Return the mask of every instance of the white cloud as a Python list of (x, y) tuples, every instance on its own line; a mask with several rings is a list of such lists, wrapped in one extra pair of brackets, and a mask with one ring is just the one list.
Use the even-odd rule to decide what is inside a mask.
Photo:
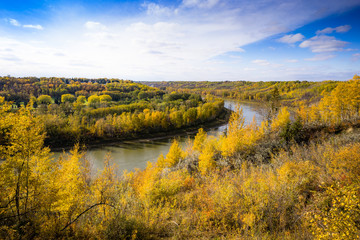
[(271, 64), (268, 60), (262, 59), (258, 59), (251, 61), (251, 62), (260, 66), (269, 68), (269, 67), (274, 69), (275, 68), (279, 68), (283, 66), (282, 64), (272, 63)]
[[(19, 63), (23, 66), (21, 68), (29, 71), (30, 73), (34, 68), (38, 68), (39, 64), (40, 66), (49, 65), (50, 61), (54, 61), (54, 64), (62, 64), (61, 62), (57, 61), (55, 55), (58, 51), (54, 49), (42, 46), (43, 43), (39, 42), (35, 42), (31, 43), (4, 37), (0, 37), (0, 46), (8, 46), (7, 51), (2, 53), (0, 51), (0, 65), (5, 65), (10, 69), (18, 69)], [(11, 63), (3, 62), (7, 61)]]
[(344, 47), (349, 43), (344, 41), (338, 40), (332, 36), (318, 35), (320, 36), (315, 36), (311, 38), (308, 40), (303, 41), (299, 46), (302, 48), (310, 48), (311, 51), (316, 53), (327, 52), (344, 51)]
[(176, 10), (174, 11), (172, 10), (168, 7), (161, 6), (157, 4), (153, 3), (145, 3), (141, 5), (145, 8), (148, 15), (163, 16), (168, 16), (172, 15), (172, 14), (177, 12)]
[(252, 63), (262, 66), (265, 66), (270, 65), (270, 62), (266, 61), (268, 60), (260, 59), (256, 59), (258, 60), (253, 60)]
[(25, 28), (31, 28), (39, 30), (43, 30), (43, 27), (40, 25), (33, 25), (27, 24), (22, 26)]
[(246, 67), (242, 70), (247, 71), (256, 71), (256, 68), (252, 68)]
[(86, 29), (91, 30), (106, 30), (106, 26), (105, 26), (102, 24), (98, 22), (91, 21), (87, 21), (84, 25)]
[(343, 26), (339, 26), (334, 28), (329, 27), (322, 30), (318, 30), (316, 33), (317, 35), (324, 34), (330, 34), (334, 32), (340, 33), (344, 33), (349, 31), (351, 28), (351, 26), (349, 25), (341, 25)]
[(19, 27), (22, 25), (15, 19), (10, 19), (7, 21), (9, 21), (11, 25)]
[(296, 59), (289, 59), (287, 60), (286, 61), (286, 62), (291, 63), (296, 63), (299, 61)]
[[(98, 11), (96, 16), (92, 14), (84, 15), (84, 9), (67, 11), (59, 10), (58, 15), (49, 21), (41, 34), (22, 33), (17, 36), (2, 30), (2, 37), (6, 37), (8, 41), (0, 38), (0, 48), (13, 50), (12, 54), (3, 52), (3, 60), (0, 59), (0, 75), (22, 75), (84, 77), (116, 77), (137, 80), (205, 80), (240, 79), (255, 80), (285, 79), (284, 66), (270, 62), (270, 57), (252, 57), (250, 51), (241, 55), (242, 59), (230, 59), (232, 52), (240, 51), (242, 46), (279, 34), (284, 34), (314, 20), (343, 10), (355, 5), (347, 1), (329, 0), (325, 2), (320, 1), (314, 5), (300, 4), (296, 1), (283, 2), (279, 0), (255, 0), (246, 2), (236, 1), (185, 0), (179, 4), (161, 5), (149, 3), (136, 7), (144, 12), (120, 15), (114, 8), (101, 15)], [(230, 56), (221, 58), (222, 63), (212, 61), (218, 56)], [(14, 64), (10, 60), (21, 60), (21, 64)], [(290, 42), (302, 36), (291, 37)], [(309, 48), (315, 51), (317, 49), (310, 44)], [(248, 63), (255, 58), (253, 65)], [(250, 71), (254, 66), (257, 71)], [(63, 19), (60, 24), (58, 19)]]
[(349, 25), (345, 25), (341, 26), (337, 27), (336, 26), (335, 31), (339, 33), (343, 33), (348, 32), (351, 28), (351, 26)]
[(301, 33), (296, 33), (298, 34), (292, 34), (283, 36), (282, 38), (278, 39), (278, 41), (284, 43), (291, 44), (301, 41), (305, 38)]
[(14, 19), (10, 19), (12, 18), (6, 20), (12, 25), (17, 27), (30, 28), (39, 30), (43, 30), (43, 27), (42, 26), (38, 24), (36, 25), (26, 24), (22, 25), (18, 20)]
[(183, 5), (186, 7), (190, 7), (207, 8), (211, 8), (218, 4), (219, 0), (183, 0)]
[(352, 55), (353, 59), (351, 60), (355, 61), (358, 61), (360, 58), (360, 53), (356, 53)]
[(313, 57), (311, 58), (307, 58), (304, 60), (309, 61), (323, 61), (334, 58), (335, 56), (336, 55), (328, 54), (318, 54)]

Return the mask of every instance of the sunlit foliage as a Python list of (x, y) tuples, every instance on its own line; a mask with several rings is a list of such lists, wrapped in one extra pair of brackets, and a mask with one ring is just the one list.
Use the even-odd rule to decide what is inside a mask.
[(308, 108), (304, 107), (300, 108), (299, 114), (302, 118), (304, 122), (312, 123), (317, 122), (328, 124), (338, 124), (346, 120), (353, 120), (358, 118), (360, 113), (360, 81), (356, 75), (355, 75), (353, 79), (346, 82), (342, 82), (337, 84), (333, 91), (329, 92), (324, 92), (323, 95), (324, 95), (318, 105), (314, 105)]
[(214, 99), (203, 100), (200, 95), (174, 92), (168, 94), (158, 89), (141, 84), (126, 80), (112, 79), (86, 79), (34, 78), (16, 78), (0, 77), (0, 96), (4, 95), (4, 101), (14, 101), (12, 106), (14, 110), (31, 102), (32, 111), (45, 127), (47, 134), (45, 144), (52, 147), (71, 146), (76, 143), (87, 143), (102, 140), (121, 140), (137, 138), (146, 135), (158, 134), (194, 126), (220, 118), (224, 118), (225, 112), (222, 100)]
[(268, 126), (267, 122), (265, 121), (259, 126), (257, 125), (255, 117), (251, 124), (245, 126), (243, 112), (241, 108), (237, 107), (237, 109), (232, 113), (230, 117), (227, 131), (225, 136), (222, 136), (220, 140), (220, 147), (223, 157), (232, 157), (235, 153), (251, 148), (258, 140), (262, 138)]
[(179, 145), (178, 141), (176, 140), (174, 140), (171, 146), (167, 155), (166, 154), (166, 158), (162, 157), (162, 158), (160, 157), (157, 163), (157, 166), (161, 168), (169, 168), (174, 166), (185, 157), (185, 154)]
[(287, 111), (287, 107), (283, 107), (283, 109), (282, 107), (274, 120), (273, 120), (271, 124), (271, 128), (276, 131), (280, 130), (282, 127), (286, 126), (286, 124), (290, 123), (290, 114), (288, 110)]
[[(53, 159), (48, 148), (44, 148), (45, 130), (52, 131), (52, 127), (63, 129), (63, 135), (84, 131), (83, 127), (90, 125), (90, 130), (100, 135), (117, 134), (121, 131), (133, 131), (144, 126), (153, 129), (191, 123), (192, 119), (213, 118), (222, 101), (211, 101), (194, 106), (190, 94), (171, 93), (165, 97), (170, 101), (154, 108), (150, 102), (141, 110), (137, 109), (90, 120), (94, 125), (84, 116), (60, 110), (50, 104), (42, 109), (45, 113), (39, 114), (34, 98), (27, 106), (15, 110), (4, 98), (0, 98), (0, 239), (234, 239), (359, 239), (360, 235), (360, 132), (358, 126), (358, 77), (350, 81), (329, 85), (318, 105), (302, 105), (294, 119), (290, 118), (289, 109), (283, 108), (270, 120), (271, 124), (265, 121), (259, 126), (255, 121), (245, 126), (241, 108), (232, 113), (227, 131), (221, 138), (210, 137), (203, 129), (199, 130), (193, 141), (185, 146), (185, 151), (176, 139), (166, 155), (161, 155), (155, 163), (149, 163), (143, 171), (139, 169), (120, 176), (110, 156), (105, 157), (104, 169), (95, 174), (78, 145), (58, 159)], [(101, 109), (89, 109), (84, 96), (70, 104), (79, 104), (75, 111), (91, 111)], [(46, 111), (60, 112), (71, 116), (66, 120)], [(114, 83), (105, 86), (108, 91), (115, 91), (121, 85)], [(144, 92), (139, 97), (146, 100), (151, 97)], [(174, 103), (185, 98), (185, 105)], [(343, 94), (347, 101), (340, 99)], [(299, 133), (307, 135), (299, 138)], [(282, 89), (278, 86), (281, 97)], [(67, 108), (61, 103), (60, 108)]]

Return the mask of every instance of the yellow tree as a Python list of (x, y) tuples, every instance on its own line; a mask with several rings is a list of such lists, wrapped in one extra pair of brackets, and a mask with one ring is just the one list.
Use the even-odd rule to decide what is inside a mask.
[(119, 193), (119, 179), (117, 173), (117, 169), (115, 165), (112, 161), (110, 154), (107, 154), (105, 158), (104, 169), (101, 170), (96, 178), (91, 185), (91, 197), (87, 200), (93, 204), (88, 206), (84, 211), (88, 211), (97, 206), (97, 208), (93, 215), (96, 216), (91, 220), (99, 226), (99, 228), (97, 231), (103, 231), (106, 225), (107, 221), (114, 217), (114, 211), (117, 199), (116, 197)]
[(290, 122), (290, 113), (288, 111), (287, 107), (282, 107), (279, 112), (276, 118), (272, 121), (271, 126), (272, 130), (278, 131), (281, 127), (283, 127), (288, 123)]
[(161, 168), (169, 167), (169, 168), (174, 166), (181, 160), (185, 157), (185, 153), (184, 152), (179, 145), (179, 144), (177, 140), (174, 140), (171, 146), (167, 155), (166, 154), (166, 158), (162, 157), (159, 158), (157, 162), (157, 166)]
[(244, 131), (244, 123), (245, 119), (243, 116), (243, 110), (239, 107), (241, 106), (237, 106), (235, 111), (232, 113), (230, 117), (227, 131), (226, 136), (222, 137), (220, 141), (221, 141), (221, 149), (222, 155), (227, 157), (231, 156), (240, 149), (242, 142), (242, 138), (241, 137)]
[(78, 145), (72, 150), (70, 151), (70, 155), (60, 158), (58, 162), (59, 166), (58, 170), (54, 173), (53, 180), (54, 188), (57, 192), (56, 200), (52, 205), (54, 211), (58, 213), (65, 221), (71, 221), (72, 216), (76, 214), (79, 210), (79, 206), (83, 204), (85, 200), (85, 195), (86, 190), (85, 186), (86, 186), (84, 173), (84, 169), (80, 161), (83, 155), (79, 150)]
[(204, 144), (200, 154), (199, 159), (198, 168), (201, 173), (201, 174), (205, 175), (216, 167), (216, 163), (214, 158), (217, 151), (217, 146), (218, 142), (216, 138), (208, 138)]
[(202, 129), (204, 128), (200, 128), (194, 139), (193, 146), (193, 150), (200, 152), (201, 151), (206, 139), (207, 139), (207, 133)]
[(241, 150), (244, 150), (252, 147), (254, 144), (256, 142), (263, 137), (268, 128), (268, 122), (266, 121), (262, 122), (259, 128), (254, 115), (253, 121), (249, 125), (245, 126), (244, 122), (245, 118), (243, 117), (243, 113), (241, 107), (237, 107), (235, 112), (233, 112), (231, 116), (229, 121), (228, 128), (226, 136), (222, 136), (220, 139), (220, 148), (221, 152), (224, 157), (230, 157)]
[(321, 118), (324, 122), (337, 123), (345, 119), (350, 119), (359, 115), (360, 103), (360, 81), (355, 79), (345, 82), (340, 82), (337, 86), (330, 94), (326, 94), (320, 102), (319, 107)]
[(350, 104), (352, 111), (352, 116), (358, 117), (360, 114), (360, 77), (356, 75), (355, 75), (353, 79), (349, 83), (349, 90), (350, 90), (349, 94), (349, 98)]
[(3, 144), (0, 149), (0, 157), (4, 161), (0, 164), (1, 208), (1, 214), (5, 215), (5, 219), (8, 219), (8, 224), (11, 225), (16, 222), (18, 229), (32, 220), (27, 216), (34, 214), (38, 210), (39, 204), (49, 191), (45, 186), (51, 171), (51, 162), (49, 156), (49, 148), (43, 148), (43, 143), (45, 135), (43, 127), (36, 118), (31, 115), (30, 108), (21, 108), (18, 112), (14, 113), (7, 112), (2, 108), (0, 120), (3, 140)]

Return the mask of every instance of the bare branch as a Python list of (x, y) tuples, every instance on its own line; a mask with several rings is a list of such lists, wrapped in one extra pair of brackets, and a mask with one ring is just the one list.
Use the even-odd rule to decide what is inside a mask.
[(93, 208), (97, 206), (104, 205), (106, 205), (114, 208), (115, 207), (111, 205), (106, 203), (100, 202), (101, 203), (97, 203), (91, 206), (79, 214), (75, 219), (71, 221), (67, 224), (66, 224), (64, 228), (61, 229), (61, 231), (63, 231), (72, 224), (76, 221), (84, 214)]

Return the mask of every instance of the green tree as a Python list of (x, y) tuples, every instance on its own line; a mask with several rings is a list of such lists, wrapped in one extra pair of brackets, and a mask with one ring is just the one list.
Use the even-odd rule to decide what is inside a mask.
[(86, 102), (86, 97), (81, 95), (79, 96), (78, 96), (76, 100), (73, 104), (75, 111), (80, 112)]
[(78, 103), (85, 104), (86, 102), (86, 97), (81, 95), (77, 97), (76, 102)]
[(110, 102), (112, 101), (112, 99), (110, 95), (101, 95), (99, 96), (100, 100), (101, 103)]
[(53, 102), (51, 97), (48, 95), (40, 95), (37, 99), (38, 104), (43, 104), (48, 105), (52, 103)]
[(95, 108), (99, 106), (100, 101), (100, 97), (96, 95), (93, 95), (88, 98), (88, 102), (89, 106)]
[(61, 97), (61, 102), (63, 103), (67, 102), (72, 103), (75, 101), (75, 96), (71, 94), (63, 94)]
[(280, 99), (281, 99), (278, 87), (276, 85), (271, 92), (270, 104), (271, 106), (270, 112), (268, 117), (270, 118), (276, 114), (280, 106)]

